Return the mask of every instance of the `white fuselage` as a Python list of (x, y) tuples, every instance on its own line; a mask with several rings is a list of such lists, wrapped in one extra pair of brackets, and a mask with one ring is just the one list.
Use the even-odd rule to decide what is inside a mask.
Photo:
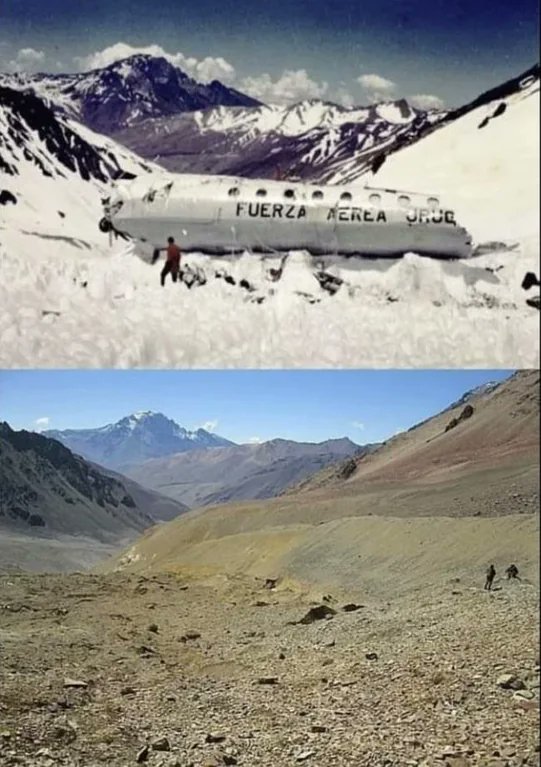
[(332, 254), (379, 256), (398, 256), (410, 251), (437, 257), (458, 258), (471, 256), (471, 239), (466, 231), (457, 225), (453, 211), (442, 207), (436, 196), (359, 186), (337, 186), (214, 176), (167, 174), (151, 185), (144, 179), (118, 182), (105, 214), (116, 230), (155, 246), (163, 246), (169, 236), (173, 237), (183, 251), (201, 251), (213, 254), (226, 254), (247, 250), (260, 253), (304, 249), (315, 255)]

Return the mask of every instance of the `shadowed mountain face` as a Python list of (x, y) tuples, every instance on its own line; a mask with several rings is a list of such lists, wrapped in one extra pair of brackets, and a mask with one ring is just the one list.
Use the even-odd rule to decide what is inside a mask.
[(145, 55), (136, 55), (102, 68), (85, 73), (56, 75), (40, 74), (31, 76), (5, 75), (4, 79), (33, 92), (68, 115), (78, 118), (90, 128), (102, 133), (109, 134), (152, 117), (163, 117), (221, 105), (235, 107), (259, 106), (260, 102), (215, 80), (208, 84), (198, 83), (164, 58)]
[(48, 431), (43, 434), (60, 441), (72, 450), (93, 461), (104, 466), (122, 471), (138, 465), (149, 459), (188, 451), (215, 448), (235, 444), (226, 439), (202, 429), (190, 431), (180, 426), (160, 413), (144, 412), (128, 416), (115, 423), (94, 429)]
[(260, 444), (234, 446), (205, 451), (189, 452), (146, 462), (129, 472), (138, 482), (192, 506), (198, 506), (233, 501), (275, 497), (290, 485), (330, 464), (346, 460), (370, 450), (372, 446), (361, 447), (345, 438), (317, 443), (299, 443), (287, 440), (277, 439)]
[(13, 430), (4, 422), (0, 427), (0, 527), (12, 531), (29, 533), (33, 531), (48, 534), (87, 535), (99, 541), (109, 541), (132, 536), (154, 524), (154, 520), (145, 506), (139, 506), (121, 479), (107, 476), (55, 440), (30, 432)]
[(21, 159), (37, 168), (43, 176), (49, 177), (76, 174), (85, 181), (91, 180), (104, 183), (118, 176), (122, 172), (117, 159), (112, 153), (102, 152), (83, 138), (67, 123), (58, 118), (54, 111), (35, 95), (3, 86), (0, 81), (0, 125), (2, 129), (0, 137), (0, 172), (16, 177), (20, 173)]

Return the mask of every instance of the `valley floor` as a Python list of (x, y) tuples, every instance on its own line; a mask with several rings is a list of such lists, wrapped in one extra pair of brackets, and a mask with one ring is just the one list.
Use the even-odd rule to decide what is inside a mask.
[(304, 252), (290, 253), (277, 280), (271, 280), (270, 270), (281, 268), (280, 258), (261, 259), (250, 256), (217, 259), (188, 254), (184, 262), (202, 273), (207, 284), (187, 288), (186, 284), (159, 286), (160, 264), (153, 267), (129, 252), (73, 238), (13, 229), (0, 231), (0, 365), (4, 367), (337, 367), (537, 367), (539, 363), (538, 311), (525, 303), (535, 290), (526, 293), (520, 286), (525, 273), (537, 269), (538, 241), (523, 241), (516, 250), (494, 252), (463, 262), (441, 262), (409, 254), (401, 260), (313, 260)]
[[(316, 598), (285, 582), (270, 590), (256, 578), (215, 576), (197, 580), (166, 574), (149, 577), (123, 573), (104, 575), (0, 575), (0, 763), (6, 767), (99, 766), (122, 767), (143, 762), (152, 767), (219, 767), (223, 765), (274, 767), (303, 764), (313, 767), (514, 767), (539, 765), (539, 663), (537, 627), (538, 592), (529, 582), (497, 581), (494, 592), (483, 591), (483, 572), (476, 578), (448, 579), (398, 598), (365, 599), (360, 588), (349, 594), (317, 595), (317, 604), (327, 604), (337, 612), (329, 619), (299, 625)], [(341, 609), (348, 601), (363, 605), (349, 613)]]

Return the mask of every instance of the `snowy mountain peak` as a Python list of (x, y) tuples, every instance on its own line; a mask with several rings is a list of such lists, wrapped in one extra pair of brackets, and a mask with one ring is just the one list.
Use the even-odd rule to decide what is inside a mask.
[(0, 75), (0, 82), (13, 88), (30, 90), (47, 104), (63, 114), (76, 118), (92, 129), (109, 135), (129, 126), (137, 124), (146, 119), (169, 116), (221, 105), (242, 107), (259, 106), (261, 102), (224, 85), (217, 80), (209, 84), (198, 83), (165, 58), (139, 54), (114, 62), (106, 67), (81, 73), (57, 75), (42, 74), (36, 75)]
[(148, 411), (138, 411), (106, 426), (92, 429), (53, 431), (43, 432), (48, 436), (58, 440), (71, 449), (87, 458), (110, 468), (123, 470), (151, 459), (194, 450), (202, 450), (234, 445), (231, 441), (209, 432), (202, 428), (191, 431), (179, 425), (173, 420), (158, 412)]

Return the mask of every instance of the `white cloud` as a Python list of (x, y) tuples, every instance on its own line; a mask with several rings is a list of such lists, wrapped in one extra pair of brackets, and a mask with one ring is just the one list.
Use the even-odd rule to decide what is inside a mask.
[(345, 86), (341, 85), (336, 92), (332, 94), (332, 100), (341, 105), (349, 109), (355, 105), (355, 101), (353, 97), (349, 92)]
[(169, 62), (185, 71), (188, 75), (202, 82), (208, 82), (217, 79), (230, 83), (234, 80), (236, 75), (234, 67), (222, 57), (206, 57), (200, 61), (194, 57), (189, 57), (181, 52), (171, 53), (160, 46), (154, 44), (147, 46), (132, 46), (126, 43), (119, 42), (83, 57), (75, 57), (75, 62), (81, 70), (86, 71), (105, 67), (115, 62), (137, 54), (142, 54), (166, 58)]
[(380, 101), (387, 100), (392, 97), (396, 89), (396, 83), (378, 74), (373, 73), (361, 75), (357, 78), (357, 82), (361, 85), (370, 101)]
[(34, 423), (34, 427), (35, 426), (37, 431), (40, 431), (47, 428), (49, 425), (50, 421), (49, 417), (41, 417), (37, 419), (36, 419)]
[(359, 421), (353, 421), (351, 425), (355, 428), (362, 431), (363, 430), (365, 429), (365, 424)]
[(32, 48), (22, 48), (17, 53), (14, 59), (9, 62), (9, 68), (14, 71), (22, 72), (31, 71), (37, 67), (45, 60), (45, 53), (40, 50), (36, 50)]
[(409, 103), (416, 108), (424, 110), (437, 109), (442, 109), (445, 105), (443, 100), (435, 95), (427, 94), (418, 94), (408, 98)]
[(258, 76), (244, 78), (240, 84), (240, 90), (266, 103), (288, 104), (308, 99), (322, 99), (327, 92), (329, 85), (325, 82), (319, 83), (312, 79), (304, 69), (294, 71), (286, 69), (278, 79), (273, 81), (268, 72)]
[(259, 437), (255, 436), (248, 439), (248, 444), (261, 444), (265, 441)]
[(205, 422), (198, 427), (206, 431), (210, 432), (214, 432), (216, 429), (218, 425), (219, 421), (217, 420), (210, 420)]
[(235, 68), (222, 57), (206, 57), (195, 64), (194, 77), (198, 80), (204, 82), (209, 82), (213, 80), (219, 80), (225, 82), (232, 82), (235, 78)]

